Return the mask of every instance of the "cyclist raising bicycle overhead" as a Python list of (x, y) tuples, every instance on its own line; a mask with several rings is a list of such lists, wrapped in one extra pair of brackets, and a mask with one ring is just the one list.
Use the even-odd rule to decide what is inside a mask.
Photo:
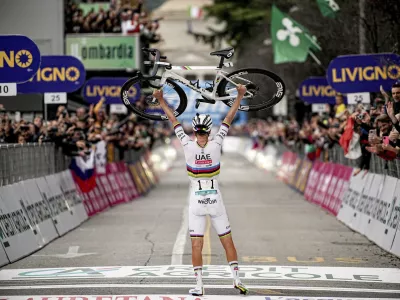
[(237, 254), (231, 234), (231, 228), (219, 188), (217, 179), (220, 172), (220, 163), (221, 149), (224, 139), (227, 134), (231, 123), (240, 105), (241, 100), (246, 92), (246, 87), (239, 84), (237, 87), (238, 94), (234, 103), (228, 112), (216, 136), (212, 140), (208, 140), (212, 125), (212, 121), (210, 115), (198, 114), (193, 118), (192, 126), (196, 137), (196, 141), (191, 140), (189, 136), (185, 134), (181, 125), (176, 118), (163, 97), (163, 92), (159, 89), (152, 94), (159, 102), (161, 107), (174, 127), (175, 132), (183, 147), (185, 156), (190, 183), (189, 228), (192, 245), (192, 262), (196, 279), (196, 287), (189, 290), (189, 293), (195, 296), (200, 296), (204, 295), (204, 289), (202, 279), (202, 256), (203, 240), (206, 224), (206, 215), (210, 216), (213, 226), (219, 236), (226, 253), (227, 260), (230, 266), (232, 272), (235, 288), (240, 290), (240, 294), (248, 294), (248, 289), (241, 282), (239, 275), (238, 261)]

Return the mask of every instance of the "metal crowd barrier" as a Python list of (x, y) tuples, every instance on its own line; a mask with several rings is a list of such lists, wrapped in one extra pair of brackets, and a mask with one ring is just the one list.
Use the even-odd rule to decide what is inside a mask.
[[(62, 153), (62, 149), (57, 147), (52, 143), (44, 143), (40, 145), (37, 143), (29, 143), (24, 145), (18, 144), (0, 144), (0, 186), (6, 185), (33, 178), (36, 178), (60, 172), (67, 169), (71, 161), (71, 157), (66, 156)], [(120, 161), (133, 162), (137, 161), (144, 154), (146, 150), (142, 148), (136, 151), (131, 149), (123, 151), (120, 150), (112, 144), (107, 144), (107, 157), (108, 162)]]
[[(371, 154), (370, 169), (371, 172), (374, 173), (388, 175), (396, 178), (400, 178), (400, 160), (396, 159), (391, 161), (387, 161), (379, 157), (375, 154)], [(344, 152), (340, 145), (335, 145), (334, 147), (328, 150), (329, 161), (336, 163), (338, 163), (356, 168), (359, 164), (360, 159), (353, 160), (349, 159), (344, 156)]]

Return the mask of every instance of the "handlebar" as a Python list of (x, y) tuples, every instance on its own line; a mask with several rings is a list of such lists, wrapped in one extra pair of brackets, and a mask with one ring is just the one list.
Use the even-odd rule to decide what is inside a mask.
[(165, 56), (161, 56), (161, 54), (159, 50), (158, 49), (150, 48), (142, 48), (142, 49), (143, 52), (147, 52), (155, 56), (153, 68), (148, 76), (143, 76), (146, 77), (153, 77), (157, 74), (158, 68), (159, 67), (157, 63), (158, 61), (159, 63), (160, 59), (167, 59), (167, 57)]

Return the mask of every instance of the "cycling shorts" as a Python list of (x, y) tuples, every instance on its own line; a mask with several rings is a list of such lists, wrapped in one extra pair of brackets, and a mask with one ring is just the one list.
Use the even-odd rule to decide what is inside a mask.
[(191, 180), (191, 188), (189, 200), (189, 231), (191, 238), (200, 238), (204, 236), (206, 225), (206, 219), (207, 215), (210, 216), (211, 222), (219, 237), (222, 238), (230, 235), (231, 229), (229, 221), (220, 191), (218, 188), (218, 182), (215, 180)]

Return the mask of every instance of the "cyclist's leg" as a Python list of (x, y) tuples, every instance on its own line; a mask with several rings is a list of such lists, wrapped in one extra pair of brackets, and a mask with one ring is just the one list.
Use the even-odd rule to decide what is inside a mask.
[(192, 207), (189, 206), (189, 230), (191, 239), (192, 249), (192, 260), (193, 268), (196, 280), (196, 286), (194, 289), (190, 289), (189, 293), (196, 296), (200, 296), (204, 294), (204, 291), (202, 279), (202, 259), (203, 239), (205, 231), (206, 223), (206, 215), (194, 215)]

